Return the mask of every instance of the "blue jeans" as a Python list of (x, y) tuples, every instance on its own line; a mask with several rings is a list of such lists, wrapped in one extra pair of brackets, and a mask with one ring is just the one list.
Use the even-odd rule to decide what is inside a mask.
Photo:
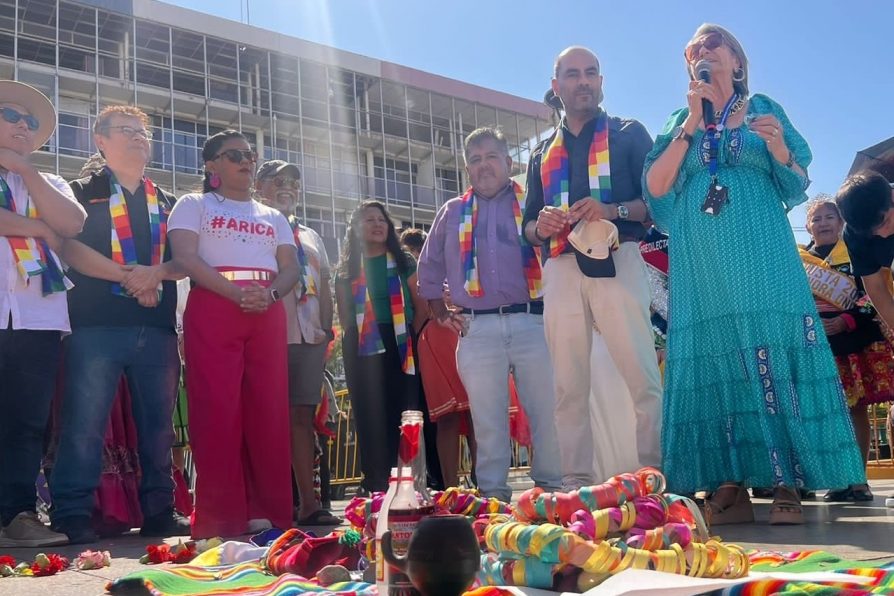
[(549, 489), (561, 489), (561, 464), (554, 415), (555, 405), (552, 368), (544, 334), (543, 316), (525, 313), (470, 316), (468, 332), (459, 341), (457, 352), (458, 371), (468, 395), (477, 448), (475, 468), (478, 485), (483, 495), (509, 502), (513, 493), (507, 482), (511, 456), (509, 424), (509, 373), (513, 372), (520, 403), (529, 418), (534, 449), (531, 476), (536, 485)]
[(21, 512), (34, 512), (36, 502), (35, 482), (40, 469), (43, 452), (43, 440), (53, 396), (61, 351), (60, 331), (1, 329), (0, 334), (0, 524), (7, 525)]
[(95, 503), (94, 493), (100, 480), (104, 437), (117, 387), (122, 374), (126, 376), (132, 400), (133, 415), (138, 435), (138, 451), (141, 471), (140, 504), (144, 518), (165, 513), (173, 508), (173, 491), (171, 447), (175, 439), (172, 416), (177, 394), (180, 369), (176, 335), (173, 329), (146, 327), (86, 327), (77, 329), (64, 340), (64, 387), (58, 455), (50, 480), (54, 523), (73, 517), (92, 516)]

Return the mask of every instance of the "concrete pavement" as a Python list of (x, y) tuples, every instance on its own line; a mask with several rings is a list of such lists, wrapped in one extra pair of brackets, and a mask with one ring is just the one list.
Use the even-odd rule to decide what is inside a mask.
[[(716, 527), (712, 533), (720, 536), (723, 540), (751, 548), (782, 551), (817, 549), (827, 550), (845, 558), (860, 560), (894, 560), (894, 509), (885, 509), (885, 496), (894, 496), (894, 480), (877, 480), (871, 482), (876, 498), (872, 503), (827, 505), (820, 500), (804, 503), (808, 523), (803, 526), (774, 527), (768, 526), (769, 500), (755, 500), (756, 520), (754, 524)], [(145, 552), (145, 546), (159, 542), (145, 539), (134, 533), (88, 546), (95, 550), (109, 550), (113, 558), (112, 567), (91, 571), (66, 571), (52, 577), (42, 578), (0, 578), (0, 596), (29, 596), (62, 595), (93, 596), (104, 594), (106, 582), (142, 568), (138, 561)], [(39, 550), (33, 549), (4, 549), (0, 554), (10, 554), (19, 559), (32, 559)], [(86, 549), (82, 545), (45, 550), (73, 558)], [(333, 502), (334, 510), (340, 515), (348, 501)], [(304, 528), (325, 532), (327, 528)], [(174, 538), (165, 541), (175, 545), (178, 540)]]

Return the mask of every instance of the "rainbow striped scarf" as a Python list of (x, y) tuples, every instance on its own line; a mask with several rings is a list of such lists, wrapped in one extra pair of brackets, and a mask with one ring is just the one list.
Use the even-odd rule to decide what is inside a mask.
[[(541, 162), (541, 178), (545, 204), (560, 208), (567, 212), (570, 206), (569, 197), (569, 162), (567, 149), (564, 144), (563, 127), (560, 125), (552, 142), (544, 152)], [(596, 118), (593, 138), (591, 142), (588, 157), (588, 173), (590, 196), (603, 203), (612, 202), (608, 134), (608, 118), (606, 112), (601, 110)], [(551, 238), (549, 245), (549, 257), (555, 257), (564, 252), (568, 244), (567, 238), (571, 226), (566, 226), (565, 230)]]
[[(465, 280), (464, 289), (470, 297), (480, 297), (484, 295), (484, 291), (481, 285), (478, 270), (477, 248), (474, 231), (477, 224), (478, 212), (478, 206), (473, 189), (470, 187), (461, 198), (461, 212), (459, 230), (459, 238), (460, 256), (465, 272)], [(513, 209), (522, 255), (522, 260), (531, 299), (537, 299), (542, 295), (541, 280), (541, 266), (534, 249), (527, 241), (523, 233), (523, 218), (522, 207), (525, 197), (525, 193), (519, 184), (512, 180), (512, 188), (517, 200), (513, 203)]]
[[(396, 262), (390, 251), (387, 255), (387, 275), (393, 326), (403, 372), (409, 375), (415, 374), (415, 363), (412, 339), (409, 333), (403, 292)], [(372, 302), (367, 286), (365, 268), (361, 263), (359, 276), (352, 282), (352, 293), (354, 298), (356, 322), (359, 336), (359, 355), (366, 356), (384, 353), (385, 349), (377, 324)]]
[[(106, 168), (110, 183), (109, 207), (111, 219), (111, 259), (121, 265), (139, 265), (130, 219), (123, 190), (111, 170)], [(152, 246), (151, 265), (158, 265), (162, 263), (165, 250), (167, 218), (159, 204), (156, 185), (147, 177), (143, 177), (143, 182), (147, 205)], [(119, 283), (112, 283), (112, 293), (121, 296), (130, 296)], [(158, 288), (159, 300), (162, 294), (161, 283)]]
[(303, 301), (309, 296), (317, 296), (317, 290), (309, 260), (300, 239), (300, 225), (298, 219), (291, 215), (288, 220), (293, 232), (294, 239), (296, 244), (298, 260), (301, 273), (299, 293), (299, 299)]
[[(44, 297), (57, 292), (63, 292), (72, 288), (73, 284), (64, 274), (57, 257), (43, 238), (39, 238), (15, 236), (6, 236), (11, 249), (20, 275), (25, 282), (29, 282), (31, 277), (41, 275), (42, 293)], [(17, 214), (15, 201), (10, 188), (5, 179), (0, 175), (0, 207)], [(38, 218), (37, 208), (29, 198), (26, 208), (27, 217), (34, 219)]]

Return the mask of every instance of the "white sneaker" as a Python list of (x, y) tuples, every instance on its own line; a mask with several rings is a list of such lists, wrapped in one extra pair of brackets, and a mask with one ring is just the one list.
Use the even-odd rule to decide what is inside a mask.
[(885, 504), (887, 508), (894, 508), (894, 497), (889, 497), (885, 499)]
[(265, 518), (260, 518), (256, 519), (252, 519), (248, 521), (247, 530), (247, 534), (256, 534), (272, 528), (273, 527), (271, 521)]
[(0, 547), (40, 547), (61, 545), (68, 543), (68, 537), (64, 534), (54, 532), (42, 523), (35, 512), (26, 511), (18, 514), (9, 525), (5, 527), (0, 535)]

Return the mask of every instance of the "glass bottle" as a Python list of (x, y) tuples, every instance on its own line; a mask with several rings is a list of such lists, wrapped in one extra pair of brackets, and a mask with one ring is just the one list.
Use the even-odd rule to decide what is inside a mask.
[(398, 476), (398, 468), (391, 468), (388, 487), (377, 515), (375, 539), (375, 546), (376, 582), (378, 593), (384, 596), (387, 592), (390, 567), (385, 561), (381, 548), (381, 540), (388, 527), (388, 512), (392, 500), (397, 490), (399, 481), (402, 477), (411, 478), (412, 474), (410, 467), (402, 467)]
[[(387, 524), (392, 536), (392, 549), (397, 556), (406, 556), (410, 539), (416, 526), (421, 519), (434, 513), (434, 506), (426, 484), (427, 473), (425, 459), (424, 441), (422, 435), (423, 416), (421, 411), (408, 410), (402, 413), (400, 443), (398, 457), (398, 467), (403, 471), (407, 466), (413, 471), (409, 477), (401, 473), (394, 496), (389, 504), (387, 515)], [(389, 566), (388, 596), (420, 596), (419, 592), (413, 587), (407, 575), (394, 566)]]

